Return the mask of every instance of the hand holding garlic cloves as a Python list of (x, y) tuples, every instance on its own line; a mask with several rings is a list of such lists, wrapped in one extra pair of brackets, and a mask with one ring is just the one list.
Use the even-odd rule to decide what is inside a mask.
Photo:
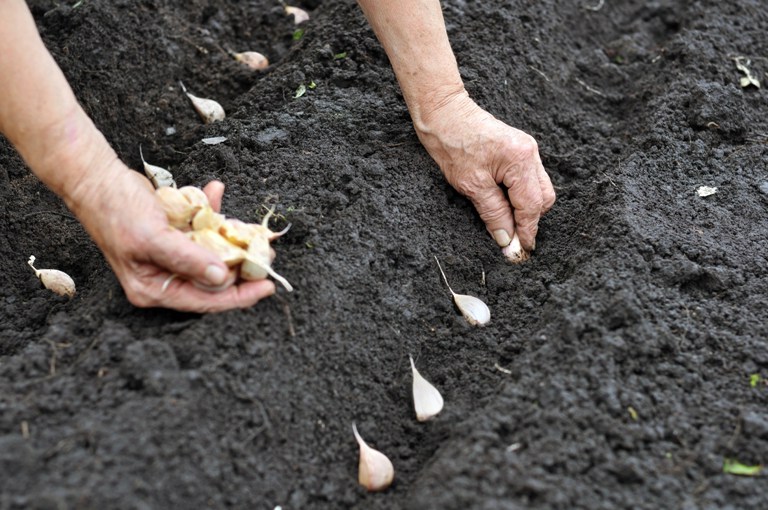
[[(193, 242), (182, 232), (172, 229), (149, 181), (138, 172), (129, 169), (115, 158), (103, 171), (88, 174), (88, 183), (78, 190), (83, 194), (72, 197), (67, 202), (77, 204), (73, 211), (104, 254), (120, 282), (130, 302), (139, 307), (162, 307), (191, 312), (215, 312), (235, 308), (245, 308), (274, 293), (274, 284), (268, 280), (237, 283), (220, 292), (211, 293), (196, 287), (193, 280), (214, 287), (224, 284), (229, 276), (229, 269), (217, 255)], [(222, 183), (214, 180), (196, 194), (199, 199), (201, 193), (214, 211), (219, 209), (224, 188)], [(179, 275), (163, 292), (163, 285), (172, 274)]]

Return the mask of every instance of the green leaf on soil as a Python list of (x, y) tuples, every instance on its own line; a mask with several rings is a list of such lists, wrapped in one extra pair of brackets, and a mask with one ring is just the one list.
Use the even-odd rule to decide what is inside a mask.
[(629, 412), (630, 416), (633, 421), (637, 421), (639, 416), (637, 411), (631, 406), (628, 406), (627, 411)]
[(309, 90), (314, 90), (317, 86), (317, 84), (313, 81), (312, 81), (308, 84), (307, 88), (311, 89)]
[(345, 59), (347, 56), (347, 52), (341, 52), (336, 54), (335, 53), (334, 58), (336, 60)]
[(763, 467), (762, 465), (745, 465), (733, 459), (725, 458), (723, 466), (723, 472), (725, 473), (742, 476), (755, 476), (760, 473)]
[(755, 387), (756, 387), (761, 380), (761, 376), (759, 374), (755, 373), (750, 375), (750, 386), (754, 388)]
[(294, 41), (298, 41), (299, 40), (303, 37), (305, 30), (300, 28), (294, 31), (292, 37)]
[(306, 94), (306, 90), (307, 90), (305, 85), (304, 84), (300, 84), (298, 88), (296, 90), (294, 96), (294, 98), (299, 98)]

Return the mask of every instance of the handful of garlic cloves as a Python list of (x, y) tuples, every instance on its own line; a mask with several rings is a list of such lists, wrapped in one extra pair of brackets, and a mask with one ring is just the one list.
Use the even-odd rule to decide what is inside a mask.
[(353, 422), (353, 432), (360, 449), (359, 456), (359, 467), (358, 478), (359, 484), (366, 488), (369, 492), (375, 492), (383, 490), (390, 486), (394, 477), (394, 468), (391, 461), (381, 452), (372, 448), (363, 440), (358, 431), (356, 426)]
[(59, 295), (72, 298), (76, 291), (75, 283), (70, 276), (62, 271), (53, 269), (43, 269), (39, 270), (35, 268), (34, 264), (36, 257), (32, 255), (28, 260), (28, 264), (34, 271), (36, 275), (46, 288)]
[[(184, 232), (192, 241), (217, 254), (230, 269), (230, 277), (224, 285), (216, 288), (207, 287), (195, 282), (201, 289), (214, 291), (223, 290), (233, 284), (238, 277), (244, 280), (260, 280), (270, 276), (280, 283), (290, 292), (294, 289), (287, 280), (273, 270), (271, 264), (275, 255), (269, 243), (287, 232), (290, 226), (280, 232), (273, 232), (267, 226), (274, 209), (270, 209), (260, 224), (249, 224), (215, 212), (211, 206), (206, 195), (201, 189), (191, 186), (186, 186), (181, 188), (161, 187), (155, 190), (156, 196), (164, 210), (170, 226)], [(170, 278), (165, 284), (170, 284)]]

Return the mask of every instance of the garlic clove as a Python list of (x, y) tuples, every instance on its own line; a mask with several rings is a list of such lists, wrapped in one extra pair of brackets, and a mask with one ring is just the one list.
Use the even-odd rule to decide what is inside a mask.
[(417, 420), (421, 422), (427, 421), (435, 416), (442, 410), (444, 403), (443, 398), (438, 390), (434, 386), (421, 376), (415, 366), (413, 358), (409, 356), (412, 370), (413, 380), (413, 388), (412, 386), (414, 404)]
[(253, 51), (247, 51), (232, 54), (235, 59), (236, 60), (253, 70), (261, 70), (266, 69), (269, 65), (268, 59), (263, 54)]
[(358, 431), (356, 426), (353, 422), (353, 432), (360, 449), (359, 456), (359, 466), (358, 479), (359, 483), (369, 491), (374, 492), (383, 490), (390, 486), (394, 477), (394, 468), (390, 460), (382, 453), (372, 448), (363, 440)]
[(191, 205), (193, 212), (193, 214), (205, 207), (211, 207), (207, 196), (203, 191), (203, 190), (194, 186), (185, 186), (178, 189)]
[(294, 22), (296, 26), (304, 22), (309, 20), (309, 14), (303, 9), (296, 7), (289, 6), (285, 6), (284, 9), (287, 15), (294, 15)]
[(156, 196), (166, 214), (169, 224), (173, 227), (182, 230), (188, 230), (194, 213), (194, 210), (191, 204), (180, 190), (172, 187), (160, 187), (155, 190)]
[(256, 237), (251, 240), (246, 253), (246, 258), (241, 266), (241, 277), (246, 280), (258, 280), (266, 278), (268, 274), (267, 267), (271, 266), (269, 241), (265, 238), (261, 237)]
[(483, 301), (476, 297), (469, 295), (454, 294), (454, 301), (465, 319), (470, 325), (483, 326), (490, 321), (490, 311), (488, 307)]
[(144, 160), (141, 144), (139, 147), (140, 151), (140, 155), (143, 165), (145, 173), (152, 183), (155, 188), (168, 187), (176, 188), (176, 184), (171, 173), (164, 168), (154, 165), (149, 164)]
[(224, 220), (219, 229), (219, 233), (230, 242), (243, 248), (248, 248), (252, 239), (263, 236), (265, 237), (260, 225), (246, 223), (240, 220), (228, 218)]
[(193, 230), (211, 230), (217, 233), (226, 220), (225, 216), (223, 214), (217, 213), (209, 206), (207, 206), (202, 208), (194, 214), (191, 224)]
[(232, 267), (242, 262), (246, 258), (246, 253), (243, 249), (231, 244), (217, 232), (209, 229), (193, 231), (186, 233), (192, 241), (218, 255), (228, 267)]
[(202, 119), (207, 124), (216, 121), (222, 121), (225, 117), (225, 113), (223, 107), (217, 102), (211, 99), (201, 98), (188, 93), (186, 88), (182, 82), (179, 82), (183, 92), (185, 93), (190, 100), (194, 108)]
[(274, 271), (271, 267), (271, 262), (274, 258), (268, 240), (263, 238), (258, 237), (251, 241), (240, 271), (240, 276), (245, 280), (257, 280), (264, 279), (268, 275), (281, 283), (288, 292), (292, 292), (294, 287), (283, 277)]
[(470, 295), (457, 294), (453, 291), (448, 282), (445, 274), (437, 257), (435, 256), (436, 261), (443, 278), (451, 293), (457, 307), (469, 324), (482, 326), (486, 324), (490, 321), (490, 311), (486, 304), (478, 298)]
[(509, 245), (502, 249), (502, 252), (508, 262), (515, 264), (522, 263), (530, 258), (530, 253), (522, 247), (517, 233), (515, 233)]
[(39, 270), (34, 267), (36, 256), (29, 256), (28, 264), (34, 271), (36, 275), (46, 288), (59, 295), (72, 298), (76, 291), (76, 287), (72, 278), (62, 271), (53, 269), (45, 269)]

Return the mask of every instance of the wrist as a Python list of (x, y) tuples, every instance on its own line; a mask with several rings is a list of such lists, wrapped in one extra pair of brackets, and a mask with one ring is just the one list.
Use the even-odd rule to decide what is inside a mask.
[(440, 119), (450, 112), (463, 110), (467, 108), (469, 103), (473, 103), (464, 87), (463, 83), (459, 82), (430, 89), (421, 93), (405, 94), (406, 102), (417, 133), (428, 133), (435, 128), (436, 124), (440, 124)]
[(97, 191), (101, 183), (107, 184), (118, 166), (112, 163), (119, 161), (116, 154), (104, 137), (78, 104), (77, 104), (59, 120), (42, 129), (32, 142), (32, 146), (20, 146), (19, 151), (31, 169), (51, 190), (62, 198), (70, 209), (76, 214), (80, 202), (86, 197)]

